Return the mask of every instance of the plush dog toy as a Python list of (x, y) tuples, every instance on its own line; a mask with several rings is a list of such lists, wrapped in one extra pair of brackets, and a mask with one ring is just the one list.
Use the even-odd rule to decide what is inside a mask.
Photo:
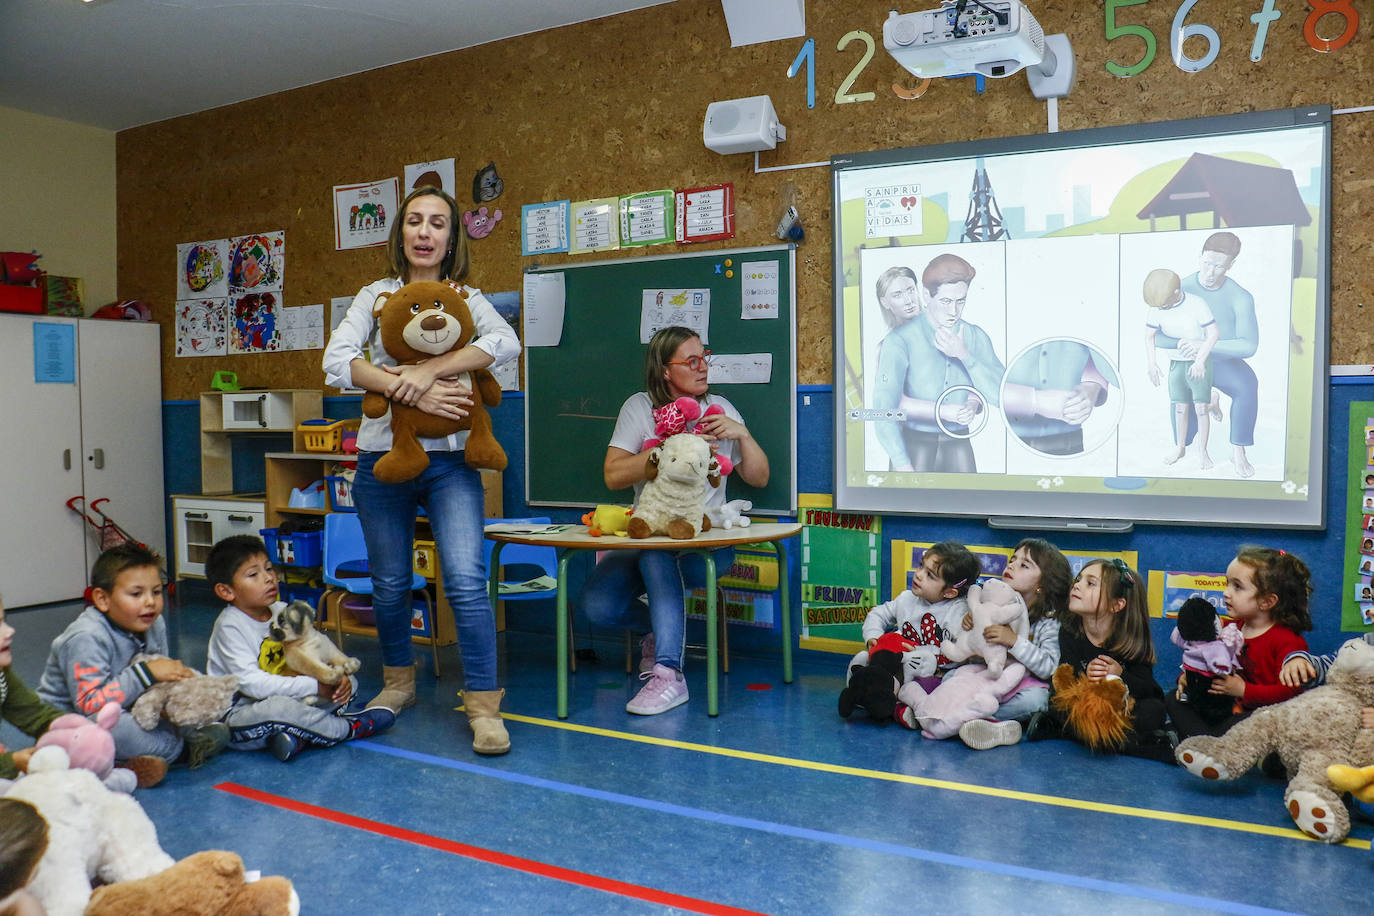
[(1051, 708), (1063, 720), (1065, 729), (1095, 752), (1116, 752), (1123, 748), (1133, 724), (1134, 701), (1121, 678), (1090, 679), (1087, 675), (1077, 675), (1069, 664), (1060, 664), (1053, 674)]
[(136, 788), (137, 777), (131, 770), (114, 767), (115, 745), (111, 732), (119, 719), (122, 709), (116, 701), (106, 703), (97, 714), (94, 722), (78, 714), (66, 714), (55, 719), (35, 744), (35, 750), (52, 746), (65, 750), (71, 768), (91, 771), (111, 791), (130, 793)]
[(1228, 675), (1239, 669), (1239, 656), (1245, 642), (1240, 627), (1233, 623), (1222, 626), (1215, 607), (1203, 598), (1195, 596), (1187, 599), (1179, 609), (1177, 623), (1170, 637), (1172, 642), (1183, 650), (1182, 666), (1185, 677), (1184, 700), (1207, 722), (1215, 724), (1232, 714), (1233, 697), (1209, 692), (1214, 677)]
[(61, 747), (49, 746), (36, 750), (30, 759), (27, 775), (11, 784), (4, 796), (30, 803), (46, 819), (49, 829), (49, 844), (28, 887), (49, 916), (80, 916), (88, 903), (94, 879), (108, 883), (146, 878), (172, 865), (174, 861), (160, 848), (153, 823), (131, 795), (111, 791), (89, 770), (69, 768), (69, 756)]
[(719, 487), (721, 477), (718, 463), (705, 440), (690, 434), (678, 434), (668, 438), (663, 444), (651, 450), (647, 462), (647, 482), (643, 488), (627, 528), (630, 538), (643, 538), (663, 534), (675, 539), (690, 539), (711, 528), (711, 523), (705, 512), (707, 486)]
[(1028, 612), (1024, 601), (1016, 591), (1000, 579), (993, 579), (981, 585), (973, 585), (968, 591), (967, 600), (973, 619), (972, 630), (955, 630), (941, 643), (941, 651), (950, 661), (959, 662), (975, 656), (982, 657), (986, 665), (986, 676), (991, 679), (1000, 678), (1007, 661), (1008, 650), (1005, 646), (987, 643), (983, 635), (984, 629), (991, 624), (1008, 624), (1019, 636), (1029, 631)]
[(707, 514), (711, 519), (713, 527), (725, 529), (748, 527), (751, 523), (751, 519), (745, 514), (753, 509), (752, 501), (742, 499), (728, 500), (721, 506), (708, 509)]
[(1350, 830), (1349, 814), (1327, 769), (1334, 764), (1357, 771), (1374, 764), (1374, 731), (1362, 729), (1362, 708), (1374, 706), (1374, 646), (1357, 637), (1342, 644), (1327, 674), (1326, 682), (1284, 702), (1255, 710), (1250, 716), (1232, 727), (1222, 737), (1196, 736), (1183, 741), (1176, 750), (1176, 758), (1189, 772), (1208, 780), (1235, 780), (1271, 752), (1277, 752), (1290, 777), (1284, 802), (1297, 827), (1310, 836), (1331, 843), (1341, 842)]
[(103, 886), (94, 891), (84, 916), (234, 916), (298, 916), (301, 901), (290, 881), (282, 876), (271, 876), (247, 883), (242, 859), (232, 851), (212, 850), (195, 853), (150, 877)]
[[(181, 680), (155, 683), (136, 699), (130, 710), (135, 722), (145, 730), (155, 729), (164, 715), (174, 726), (196, 728), (220, 720), (232, 705), (237, 688), (237, 680), (233, 675), (209, 676), (196, 672), (194, 677)], [(150, 660), (161, 656), (140, 654), (134, 658), (134, 662)]]
[[(332, 685), (360, 669), (359, 659), (344, 654), (329, 638), (314, 628), (314, 609), (305, 601), (295, 601), (289, 604), (276, 603), (268, 631), (270, 638), (282, 643), (286, 668), (298, 674), (314, 678), (322, 684)], [(325, 705), (330, 701), (326, 698), (316, 696), (305, 699), (306, 704)]]
[[(374, 464), (376, 479), (392, 484), (412, 479), (424, 471), (430, 461), (418, 438), (442, 438), (463, 430), (470, 430), (464, 451), (466, 463), (471, 467), (505, 470), (507, 457), (494, 435), (488, 409), (501, 403), (501, 387), (489, 371), (482, 369), (460, 375), (460, 380), (473, 390), (473, 404), (467, 416), (456, 421), (427, 414), (415, 407), (393, 402), (378, 393), (368, 392), (363, 396), (362, 411), (369, 418), (382, 417), (390, 410), (393, 447)], [(398, 365), (413, 365), (467, 345), (477, 336), (465, 292), (449, 283), (424, 281), (406, 284), (394, 293), (379, 293), (372, 314), (377, 322), (383, 347)]]
[(848, 682), (839, 694), (838, 713), (847, 719), (856, 708), (863, 708), (874, 720), (887, 721), (892, 720), (896, 704), (896, 695), (903, 682), (903, 662), (900, 650), (906, 646), (897, 634), (889, 633), (880, 638), (869, 655), (868, 663), (851, 665)]

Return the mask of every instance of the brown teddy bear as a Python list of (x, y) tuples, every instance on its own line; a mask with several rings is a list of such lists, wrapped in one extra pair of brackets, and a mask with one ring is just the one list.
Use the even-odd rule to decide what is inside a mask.
[(212, 850), (195, 853), (150, 877), (103, 886), (95, 890), (83, 916), (124, 916), (135, 913), (147, 916), (296, 916), (300, 910), (299, 899), (290, 881), (282, 876), (272, 876), (246, 883), (243, 863), (239, 855), (228, 851)]
[[(469, 429), (464, 458), (469, 467), (504, 470), (508, 460), (494, 434), (488, 409), (501, 403), (501, 387), (485, 368), (460, 375), (458, 379), (472, 389), (474, 402), (467, 416), (458, 421), (434, 416), (371, 391), (363, 396), (362, 411), (369, 418), (381, 417), (391, 410), (392, 449), (374, 464), (376, 479), (390, 484), (410, 480), (424, 471), (430, 461), (418, 438), (442, 438)], [(465, 291), (447, 282), (424, 281), (409, 283), (393, 293), (379, 293), (373, 311), (384, 349), (400, 365), (413, 365), (467, 345), (477, 336)]]
[(1262, 707), (1219, 737), (1195, 736), (1178, 745), (1176, 758), (1189, 772), (1208, 780), (1234, 780), (1275, 751), (1290, 775), (1284, 803), (1297, 826), (1306, 834), (1329, 843), (1341, 842), (1349, 833), (1350, 819), (1328, 769), (1335, 764), (1357, 771), (1374, 763), (1374, 732), (1362, 728), (1362, 708), (1374, 706), (1374, 646), (1358, 638), (1343, 643), (1327, 673), (1327, 683), (1276, 705)]

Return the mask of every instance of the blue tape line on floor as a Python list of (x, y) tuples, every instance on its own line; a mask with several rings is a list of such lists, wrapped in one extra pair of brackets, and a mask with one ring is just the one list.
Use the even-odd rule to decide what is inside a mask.
[(1290, 912), (1201, 896), (1061, 873), (943, 853), (693, 808), (570, 784), (365, 741), (350, 742), (351, 747), (529, 786), (729, 826), (853, 848), (954, 867), (1112, 894), (1247, 916), (1297, 916)]

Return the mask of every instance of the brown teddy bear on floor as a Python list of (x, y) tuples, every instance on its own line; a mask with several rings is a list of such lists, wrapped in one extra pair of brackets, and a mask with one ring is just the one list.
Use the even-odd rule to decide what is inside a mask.
[[(501, 403), (501, 388), (489, 371), (481, 369), (459, 375), (458, 380), (472, 389), (474, 402), (467, 416), (459, 420), (437, 417), (373, 392), (363, 395), (362, 412), (369, 418), (381, 417), (391, 410), (392, 449), (374, 464), (376, 479), (390, 484), (410, 480), (424, 471), (430, 461), (418, 438), (442, 438), (469, 429), (464, 458), (469, 467), (504, 470), (508, 460), (494, 434), (488, 409)], [(379, 293), (372, 314), (378, 324), (382, 345), (398, 365), (412, 365), (468, 345), (477, 335), (465, 292), (449, 283), (426, 281), (409, 283), (393, 293)]]
[(142, 916), (297, 916), (300, 910), (299, 899), (290, 881), (278, 875), (246, 883), (243, 862), (236, 853), (211, 849), (193, 854), (150, 877), (103, 886), (95, 890), (84, 916), (125, 916), (136, 913)]
[(1374, 763), (1374, 732), (1362, 728), (1362, 708), (1374, 706), (1374, 645), (1353, 638), (1342, 645), (1329, 669), (1326, 684), (1275, 705), (1260, 708), (1219, 737), (1195, 736), (1181, 743), (1175, 752), (1179, 762), (1190, 772), (1207, 780), (1235, 780), (1273, 751), (1277, 752), (1290, 777), (1284, 803), (1297, 826), (1306, 834), (1329, 843), (1341, 842), (1349, 833), (1350, 817), (1327, 771), (1332, 764), (1360, 768)]

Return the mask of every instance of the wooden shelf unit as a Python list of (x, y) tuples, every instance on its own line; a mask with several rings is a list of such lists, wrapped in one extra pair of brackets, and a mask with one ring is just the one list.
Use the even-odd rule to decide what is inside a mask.
[[(278, 527), (284, 519), (296, 516), (320, 516), (330, 514), (328, 509), (292, 508), (288, 506), (291, 490), (305, 487), (328, 476), (332, 465), (342, 462), (356, 460), (356, 455), (299, 451), (265, 454), (266, 497), (265, 502), (266, 527)], [(434, 606), (434, 637), (415, 635), (413, 641), (427, 645), (436, 637), (439, 645), (451, 645), (457, 641), (453, 614), (442, 588), (434, 584), (439, 581), (437, 568), (431, 583), (431, 596)], [(336, 614), (341, 616), (342, 629), (345, 634), (376, 636), (376, 627), (355, 621), (347, 610), (340, 607), (343, 595), (334, 592), (326, 598), (325, 613), (329, 622), (320, 624), (323, 629), (333, 629)], [(488, 518), (502, 517), (502, 474), (495, 471), (482, 471), (485, 502), (485, 511)], [(426, 516), (417, 516), (417, 538), (432, 540)]]
[[(201, 441), (201, 490), (203, 495), (232, 494), (234, 487), (232, 461), (232, 437), (242, 435), (292, 435), (292, 450), (304, 450), (303, 434), (297, 431), (299, 424), (308, 419), (323, 417), (323, 392), (315, 389), (271, 389), (273, 390), (228, 392), (217, 391), (203, 392), (199, 398)], [(251, 428), (233, 425), (226, 427), (224, 421), (225, 399), (263, 398), (270, 399), (274, 405), (285, 405), (264, 420), (266, 424)]]

